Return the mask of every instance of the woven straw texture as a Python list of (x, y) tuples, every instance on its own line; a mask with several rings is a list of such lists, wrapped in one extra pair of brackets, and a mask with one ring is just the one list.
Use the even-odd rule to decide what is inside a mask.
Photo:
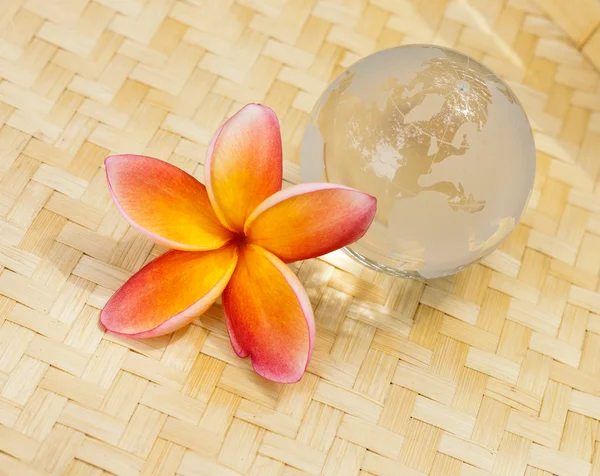
[[(3, 0), (0, 11), (0, 475), (250, 475), (513, 476), (600, 476), (600, 185), (600, 75), (600, 4), (593, 0), (80, 0)], [(507, 79), (524, 105), (536, 133), (538, 173), (534, 193), (522, 222), (501, 248), (482, 263), (454, 277), (423, 283), (396, 279), (372, 272), (339, 253), (293, 265), (313, 301), (318, 329), (316, 347), (306, 377), (289, 387), (265, 382), (231, 350), (219, 305), (189, 326), (166, 337), (137, 341), (106, 334), (98, 323), (100, 309), (115, 290), (142, 265), (164, 252), (131, 229), (113, 206), (105, 182), (102, 160), (111, 152), (140, 153), (160, 157), (202, 178), (205, 147), (219, 124), (248, 101), (271, 105), (281, 118), (287, 183), (298, 182), (298, 148), (311, 106), (330, 80), (359, 57), (396, 44), (429, 42), (454, 47), (477, 58)]]

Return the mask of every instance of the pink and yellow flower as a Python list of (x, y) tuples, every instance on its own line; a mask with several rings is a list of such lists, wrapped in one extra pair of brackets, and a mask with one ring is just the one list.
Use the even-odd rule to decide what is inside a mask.
[(108, 184), (114, 202), (129, 223), (156, 243), (172, 249), (146, 265), (117, 291), (102, 310), (101, 323), (111, 332), (137, 338), (158, 336), (181, 328), (203, 313), (222, 295), (222, 303), (232, 346), (239, 357), (250, 356), (254, 370), (265, 378), (279, 382), (292, 383), (301, 378), (309, 362), (315, 338), (315, 325), (311, 304), (299, 280), (285, 263), (316, 257), (344, 246), (362, 237), (374, 218), (376, 198), (358, 191), (334, 184), (301, 184), (282, 190), (282, 151), (279, 125), (275, 112), (264, 106), (250, 103), (220, 127), (209, 146), (204, 168), (206, 187), (190, 175), (174, 166), (154, 158), (134, 155), (109, 156), (105, 162)]

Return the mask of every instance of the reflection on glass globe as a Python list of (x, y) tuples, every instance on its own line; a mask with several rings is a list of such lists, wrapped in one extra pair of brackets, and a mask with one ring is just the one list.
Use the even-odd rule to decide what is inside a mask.
[(363, 238), (345, 250), (355, 258), (373, 268), (396, 275), (419, 278), (432, 278), (452, 274), (481, 259), (495, 249), (516, 225), (524, 209), (533, 184), (535, 169), (535, 149), (530, 126), (521, 105), (506, 84), (487, 68), (471, 58), (455, 51), (436, 46), (413, 45), (394, 48), (376, 53), (356, 63), (338, 77), (325, 91), (315, 106), (303, 139), (301, 157), (301, 174), (304, 182), (326, 181), (357, 188), (378, 198), (378, 209), (375, 221)]

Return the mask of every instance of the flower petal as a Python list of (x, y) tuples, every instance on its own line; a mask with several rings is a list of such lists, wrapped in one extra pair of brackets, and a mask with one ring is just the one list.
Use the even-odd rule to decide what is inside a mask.
[(247, 217), (259, 203), (282, 188), (282, 150), (279, 124), (275, 113), (268, 107), (256, 104), (248, 104), (222, 125), (215, 135), (208, 149), (205, 165), (205, 181), (213, 208), (223, 224), (233, 231), (241, 231)]
[(261, 246), (270, 251), (286, 262), (311, 258), (325, 254), (356, 241), (364, 235), (373, 220), (376, 210), (376, 199), (369, 195), (347, 187), (331, 184), (302, 184), (287, 188), (271, 196), (258, 206), (247, 220), (245, 227), (248, 242)]
[(233, 237), (232, 233), (221, 225), (212, 208), (204, 185), (184, 171), (170, 164), (154, 158), (134, 155), (109, 156), (105, 161), (107, 179), (112, 197), (119, 210), (131, 225), (157, 243), (170, 248), (184, 250), (207, 250), (219, 248)]
[(250, 245), (240, 249), (239, 263), (230, 281), (223, 294), (222, 300), (229, 332), (234, 350), (241, 357), (251, 356), (252, 364), (256, 372), (268, 379), (283, 383), (292, 383), (300, 380), (308, 364), (314, 344), (315, 330), (313, 311), (308, 297), (297, 277), (287, 266), (271, 253), (259, 247)]
[(111, 332), (139, 338), (157, 336), (172, 332), (182, 327), (207, 310), (220, 295), (230, 279), (237, 262), (237, 248), (229, 244), (221, 249), (203, 252), (170, 251), (148, 264), (126, 282), (111, 298), (101, 312), (101, 323)]

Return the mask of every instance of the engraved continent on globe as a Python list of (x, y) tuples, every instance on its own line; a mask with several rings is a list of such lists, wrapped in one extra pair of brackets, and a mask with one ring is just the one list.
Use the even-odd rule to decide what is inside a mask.
[(429, 278), (451, 274), (477, 261), (494, 249), (515, 226), (523, 210), (532, 187), (535, 170), (535, 151), (529, 123), (518, 101), (510, 89), (491, 71), (476, 61), (455, 51), (433, 46), (409, 46), (382, 51), (360, 61), (341, 74), (325, 92), (315, 107), (303, 141), (301, 163), (303, 181), (327, 181), (357, 188), (378, 197), (378, 209), (376, 219), (366, 235), (347, 250), (357, 258), (373, 267), (408, 276)]

